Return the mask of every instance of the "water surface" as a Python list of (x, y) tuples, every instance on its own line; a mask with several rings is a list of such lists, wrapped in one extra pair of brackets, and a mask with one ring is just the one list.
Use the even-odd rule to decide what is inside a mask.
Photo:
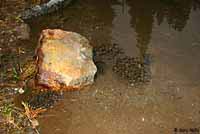
[[(166, 134), (173, 133), (175, 128), (182, 128), (186, 129), (193, 128), (199, 128), (200, 120), (200, 52), (200, 10), (200, 6), (198, 0), (153, 0), (149, 1), (145, 0), (86, 0), (82, 1), (78, 1), (64, 10), (31, 22), (33, 40), (29, 42), (31, 46), (36, 46), (38, 37), (42, 29), (49, 28), (60, 28), (66, 30), (77, 32), (85, 36), (90, 40), (91, 44), (97, 52), (103, 47), (108, 53), (95, 57), (96, 62), (100, 68), (94, 84), (80, 91), (65, 93), (64, 99), (57, 104), (54, 108), (49, 110), (40, 120), (41, 128), (42, 133), (47, 134), (140, 134)], [(139, 86), (134, 86), (129, 82), (130, 77), (123, 77), (113, 71), (113, 67), (117, 64), (116, 60), (121, 57), (126, 57), (125, 59), (137, 58), (149, 64), (145, 64), (149, 70), (151, 79)], [(125, 69), (122, 67), (122, 72), (130, 73), (131, 67)], [(122, 61), (123, 65), (130, 64)], [(111, 48), (111, 51), (106, 50)]]

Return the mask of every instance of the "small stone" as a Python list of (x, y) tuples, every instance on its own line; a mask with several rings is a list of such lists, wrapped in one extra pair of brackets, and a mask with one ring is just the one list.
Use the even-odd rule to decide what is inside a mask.
[(24, 93), (24, 90), (21, 88), (19, 88), (18, 91), (21, 95), (22, 94)]
[(9, 40), (10, 43), (14, 41), (12, 38)]
[(143, 123), (145, 120), (143, 116), (142, 121)]
[(134, 83), (129, 84), (132, 86), (134, 86)]

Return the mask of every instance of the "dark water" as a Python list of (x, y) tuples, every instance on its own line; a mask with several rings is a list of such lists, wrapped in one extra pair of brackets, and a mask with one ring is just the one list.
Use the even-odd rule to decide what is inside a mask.
[[(89, 39), (97, 54), (95, 58), (96, 63), (99, 69), (94, 85), (78, 92), (66, 92), (63, 100), (58, 103), (54, 108), (49, 110), (40, 120), (42, 134), (135, 134), (172, 134), (175, 128), (182, 128), (188, 130), (191, 128), (195, 128), (199, 129), (200, 119), (200, 52), (200, 2), (197, 0), (98, 0), (85, 0), (83, 1), (77, 1), (68, 8), (48, 16), (31, 21), (32, 39), (28, 44), (33, 47), (36, 46), (38, 37), (42, 29), (49, 28), (59, 28), (80, 33)], [(136, 59), (145, 64), (148, 74), (150, 78), (145, 75), (141, 75), (141, 70), (133, 65)], [(139, 86), (133, 86), (132, 80), (137, 80), (141, 77), (149, 81)], [(112, 71), (115, 66), (117, 71)]]

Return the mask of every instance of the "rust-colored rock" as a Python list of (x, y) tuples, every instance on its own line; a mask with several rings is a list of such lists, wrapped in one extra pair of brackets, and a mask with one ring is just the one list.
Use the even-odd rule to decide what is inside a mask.
[(89, 45), (89, 41), (84, 37), (79, 34), (73, 32), (69, 32), (57, 29), (52, 30), (48, 28), (47, 30), (43, 30), (39, 40), (39, 44), (36, 50), (37, 60), (37, 70), (38, 68), (37, 77), (37, 84), (44, 86), (48, 88), (56, 90), (63, 89), (78, 89), (88, 84), (92, 84), (94, 80), (94, 76), (97, 70), (97, 69), (93, 61), (92, 47)]

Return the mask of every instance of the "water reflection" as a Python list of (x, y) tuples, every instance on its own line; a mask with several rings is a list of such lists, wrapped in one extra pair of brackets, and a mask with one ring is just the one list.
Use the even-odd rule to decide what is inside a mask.
[(136, 47), (137, 46), (133, 45), (137, 43), (135, 31), (134, 30), (130, 24), (130, 22), (132, 18), (133, 17), (129, 14), (130, 6), (127, 5), (125, 1), (121, 1), (121, 4), (120, 2), (116, 3), (113, 3), (112, 8), (114, 10), (115, 16), (112, 22), (113, 25), (112, 30), (112, 43), (117, 43), (125, 52), (127, 56), (133, 57), (138, 56), (138, 52)]
[[(53, 134), (54, 133), (93, 133), (97, 132), (102, 133), (113, 133), (114, 128), (121, 128), (115, 125), (113, 127), (110, 122), (116, 122), (123, 127), (127, 125), (127, 130), (120, 133), (132, 133), (128, 130), (133, 130), (141, 134), (141, 129), (137, 130), (138, 125), (134, 123), (136, 117), (138, 117), (138, 124), (147, 126), (144, 133), (150, 132), (155, 134), (164, 132), (160, 125), (164, 126), (171, 131), (171, 126), (177, 126), (183, 120), (188, 120), (189, 115), (182, 119), (182, 112), (178, 112), (177, 106), (181, 107), (187, 111), (186, 113), (192, 113), (186, 110), (192, 107), (182, 106), (185, 102), (193, 104), (190, 97), (184, 101), (173, 99), (178, 95), (184, 94), (184, 98), (188, 96), (189, 90), (192, 91), (192, 86), (186, 86), (187, 92), (182, 92), (182, 88), (175, 88), (179, 87), (171, 80), (180, 81), (184, 84), (190, 83), (193, 84), (193, 81), (199, 82), (198, 76), (192, 76), (198, 74), (200, 66), (194, 66), (198, 63), (191, 51), (182, 56), (174, 56), (177, 51), (173, 51), (180, 48), (184, 45), (188, 45), (191, 41), (184, 44), (184, 40), (179, 42), (180, 38), (175, 37), (176, 39), (166, 43), (156, 35), (152, 33), (154, 26), (164, 24), (164, 30), (160, 26), (157, 33), (169, 31), (165, 23), (168, 23), (171, 29), (178, 31), (183, 31), (186, 24), (193, 9), (199, 8), (195, 1), (177, 1), (175, 2), (168, 0), (163, 1), (159, 0), (128, 0), (124, 1), (110, 0), (86, 0), (66, 10), (61, 17), (65, 17), (67, 21), (59, 23), (60, 17), (55, 14), (51, 18), (51, 15), (42, 20), (37, 23), (31, 23), (35, 34), (45, 28), (61, 28), (61, 23), (63, 29), (78, 32), (90, 39), (96, 53), (94, 58), (98, 67), (98, 73), (103, 75), (98, 77), (91, 89), (78, 92), (69, 93), (64, 102), (64, 106), (59, 106), (52, 111), (55, 117), (43, 119), (41, 123), (43, 133)], [(157, 36), (155, 41), (151, 40), (156, 50), (155, 59), (157, 63), (152, 66), (156, 73), (153, 73), (154, 81), (149, 84), (153, 88), (148, 90), (140, 90), (137, 95), (133, 93), (137, 90), (131, 90), (113, 74), (113, 71), (132, 85), (148, 80), (145, 70), (146, 69), (137, 57), (145, 58), (152, 36)], [(148, 123), (149, 116), (147, 113), (157, 113), (151, 117), (157, 122), (162, 122), (155, 127), (158, 132), (148, 130)], [(165, 90), (167, 92), (162, 96), (156, 92), (157, 89), (161, 91)], [(181, 115), (177, 123), (173, 120), (176, 115)], [(151, 104), (156, 104), (157, 108), (152, 112), (152, 108), (154, 109)], [(189, 32), (180, 37), (188, 38)], [(132, 124), (137, 127), (134, 129), (126, 124)], [(110, 131), (101, 132), (108, 126)], [(123, 121), (132, 117), (136, 115), (131, 121)], [(146, 121), (139, 122), (144, 115)], [(167, 102), (163, 108), (158, 108), (163, 105), (163, 102)], [(169, 115), (164, 115), (161, 113), (173, 113)], [(194, 22), (198, 24), (199, 20), (198, 21), (191, 19)], [(91, 118), (85, 118), (87, 113)], [(198, 51), (194, 51), (197, 58)], [(138, 54), (133, 54), (137, 49)], [(169, 46), (166, 50), (163, 46)], [(144, 114), (142, 111), (149, 111)], [(187, 48), (182, 51), (187, 52)], [(118, 119), (119, 115), (124, 115)], [(64, 111), (58, 111), (59, 108)], [(102, 111), (105, 106), (106, 110)], [(113, 39), (113, 43), (109, 42)], [(152, 65), (146, 64), (148, 67)], [(190, 78), (194, 78), (191, 82)], [(179, 94), (173, 93), (177, 91)], [(96, 123), (99, 125), (97, 129)], [(59, 127), (59, 131), (55, 130)], [(199, 33), (199, 30), (194, 31)], [(140, 113), (140, 108), (143, 109)], [(188, 79), (184, 80), (186, 76)], [(103, 130), (98, 132), (99, 129)], [(190, 68), (186, 70), (184, 68)], [(184, 77), (181, 77), (183, 73)], [(136, 112), (134, 114), (134, 108)]]
[[(131, 51), (130, 48), (132, 48), (132, 53), (133, 51), (134, 53), (133, 47), (135, 43), (134, 38), (135, 36), (136, 38), (136, 45), (139, 51), (139, 58), (144, 59), (146, 52), (147, 54), (148, 46), (149, 42), (150, 44), (152, 30), (154, 25), (160, 25), (164, 22), (166, 21), (169, 25), (170, 28), (172, 28), (177, 31), (181, 32), (184, 28), (185, 27), (190, 16), (191, 10), (196, 10), (200, 9), (199, 2), (195, 0), (153, 0), (149, 1), (145, 0), (121, 0), (117, 2), (119, 3), (114, 2), (114, 8), (116, 16), (113, 22), (114, 31), (123, 32), (120, 27), (119, 24), (124, 24), (123, 26), (126, 32), (125, 38), (129, 38), (130, 34), (132, 33), (133, 37), (122, 44), (127, 44), (122, 47), (129, 50), (126, 51)], [(132, 30), (131, 29), (135, 31), (135, 33), (130, 31)], [(132, 47), (131, 46), (127, 47), (127, 45), (132, 45)], [(114, 34), (114, 36), (119, 37)], [(136, 32), (136, 36), (134, 35)]]
[[(194, 0), (154, 0), (150, 1), (144, 0), (119, 0), (112, 3), (112, 8), (114, 12), (114, 18), (112, 22), (113, 25), (112, 30), (112, 43), (117, 43), (124, 53), (123, 57), (122, 55), (118, 56), (117, 61), (114, 66), (114, 71), (118, 73), (122, 77), (135, 84), (141, 81), (143, 82), (148, 81), (151, 76), (150, 66), (151, 61), (151, 57), (149, 53), (149, 45), (151, 41), (152, 31), (155, 26), (159, 26), (163, 23), (167, 23), (170, 29), (178, 32), (182, 32), (188, 21), (192, 10), (199, 10), (199, 3)], [(134, 64), (141, 65), (141, 68), (134, 67)], [(138, 63), (135, 59), (139, 59)], [(131, 64), (131, 66), (128, 65)]]

